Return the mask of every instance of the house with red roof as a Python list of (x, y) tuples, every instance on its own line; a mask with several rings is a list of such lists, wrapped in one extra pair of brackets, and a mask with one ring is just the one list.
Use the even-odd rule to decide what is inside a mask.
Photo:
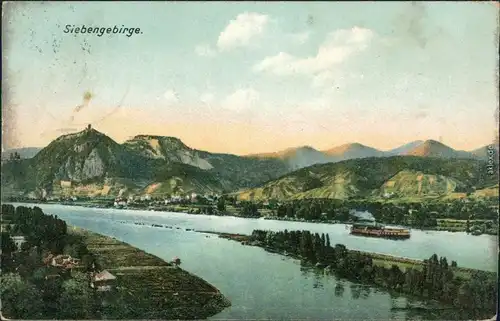
[(110, 291), (114, 288), (116, 277), (106, 270), (96, 273), (92, 273), (91, 276), (91, 281), (90, 286), (97, 291), (101, 292), (105, 292)]

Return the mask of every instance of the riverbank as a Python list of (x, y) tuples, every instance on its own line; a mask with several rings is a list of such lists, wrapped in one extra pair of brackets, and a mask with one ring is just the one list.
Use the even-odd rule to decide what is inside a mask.
[[(255, 246), (260, 247), (269, 252), (291, 257), (300, 260), (302, 265), (313, 267), (349, 280), (379, 287), (393, 292), (412, 296), (430, 302), (440, 302), (441, 306), (439, 309), (448, 311), (454, 315), (475, 319), (488, 317), (495, 313), (497, 284), (496, 279), (496, 273), (466, 268), (458, 267), (454, 261), (450, 266), (445, 258), (434, 255), (427, 260), (418, 260), (382, 254), (351, 250), (340, 244), (330, 247), (328, 238), (303, 231), (276, 232), (256, 230), (250, 235), (208, 232), (223, 238), (239, 242), (243, 245)], [(408, 305), (405, 309), (414, 309), (415, 306)], [(427, 307), (432, 310), (437, 308)]]
[[(445, 219), (437, 219), (437, 226), (429, 227), (422, 227), (417, 229), (424, 231), (435, 231), (458, 232), (467, 232), (467, 220)], [(483, 224), (490, 220), (469, 220), (471, 226), (469, 234), (476, 236), (484, 234), (489, 235), (498, 235), (498, 228), (494, 226), (488, 228), (474, 229), (474, 225), (475, 226)], [(354, 222), (350, 221), (344, 222), (336, 220), (308, 220), (295, 218), (283, 217), (284, 218), (276, 217), (264, 217), (264, 219), (269, 220), (285, 221), (298, 222), (332, 224), (351, 224)], [(407, 228), (416, 228), (411, 226), (401, 226)]]
[[(394, 265), (398, 266), (403, 271), (404, 271), (410, 268), (418, 270), (422, 270), (424, 264), (424, 260), (419, 260), (408, 258), (389, 255), (385, 254), (362, 251), (349, 249), (347, 253), (354, 253), (369, 257), (373, 260), (373, 264), (378, 266), (390, 268)], [(226, 233), (207, 231), (202, 231), (196, 230), (196, 232), (210, 234), (214, 234), (221, 238), (227, 239), (239, 242), (243, 245), (263, 247), (266, 251), (296, 258), (297, 259), (303, 259), (302, 257), (289, 253), (268, 247), (258, 241), (254, 241), (250, 235)], [(453, 268), (455, 274), (460, 275), (465, 278), (470, 278), (470, 275), (476, 270), (457, 266)]]
[[(136, 206), (132, 205), (117, 207), (111, 206), (107, 203), (97, 200), (93, 202), (55, 202), (51, 201), (47, 202), (40, 202), (32, 200), (26, 203), (41, 204), (55, 204), (67, 206), (79, 206), (89, 208), (108, 208), (130, 210), (142, 210), (160, 212), (169, 212), (193, 215), (220, 216), (225, 216), (243, 218), (257, 218), (255, 217), (246, 217), (238, 214), (234, 207), (229, 206), (227, 210), (221, 213), (214, 209), (212, 213), (207, 213), (203, 211), (209, 205), (198, 205), (194, 206), (180, 205), (172, 205)], [(416, 229), (426, 231), (467, 232), (467, 220), (461, 220), (441, 218), (436, 220), (438, 225), (430, 227), (422, 227)], [(308, 223), (325, 224), (352, 224), (354, 221), (344, 221), (323, 219), (317, 220), (307, 220), (302, 218), (288, 217), (281, 217), (273, 216), (269, 210), (264, 210), (262, 214), (261, 218), (265, 220)], [(498, 225), (484, 226), (489, 220), (470, 220), (471, 229), (470, 227), (468, 234), (474, 236), (478, 236), (483, 234), (488, 235), (498, 235)], [(407, 228), (416, 228), (411, 226), (401, 226)]]
[(110, 319), (205, 319), (218, 313), (230, 305), (229, 301), (212, 285), (198, 277), (157, 257), (118, 240), (75, 227), (69, 227), (68, 232), (82, 237), (90, 252), (96, 256), (101, 266), (116, 276), (116, 292), (112, 294), (106, 306), (101, 313)]

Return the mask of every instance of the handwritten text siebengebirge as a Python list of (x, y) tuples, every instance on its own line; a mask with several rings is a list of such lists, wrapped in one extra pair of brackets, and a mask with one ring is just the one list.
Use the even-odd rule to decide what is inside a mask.
[(81, 25), (73, 25), (68, 24), (65, 27), (63, 32), (69, 34), (92, 34), (101, 37), (105, 34), (113, 35), (116, 34), (122, 34), (130, 37), (135, 34), (142, 34), (143, 32), (137, 27), (126, 27), (123, 25), (120, 27), (116, 26), (110, 27), (100, 27)]

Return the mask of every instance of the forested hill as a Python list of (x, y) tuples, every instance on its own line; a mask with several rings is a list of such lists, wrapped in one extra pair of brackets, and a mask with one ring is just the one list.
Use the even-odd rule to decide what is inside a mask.
[(344, 199), (352, 197), (384, 197), (388, 198), (397, 197), (439, 197), (459, 193), (470, 193), (496, 184), (496, 177), (488, 173), (486, 161), (467, 159), (450, 159), (410, 156), (394, 156), (385, 158), (376, 157), (350, 160), (340, 162), (315, 165), (298, 170), (266, 183), (257, 188), (249, 189), (237, 194), (240, 199), (249, 200), (280, 199), (333, 198)]
[(221, 193), (254, 186), (288, 172), (286, 164), (280, 160), (270, 159), (261, 159), (225, 154), (210, 153), (189, 148), (176, 138), (159, 136), (139, 135), (121, 145), (104, 134), (90, 127), (80, 132), (61, 136), (37, 153), (35, 157), (28, 159), (13, 158), (2, 164), (2, 195), (9, 195), (42, 197), (51, 195), (111, 196), (136, 194), (151, 194), (156, 196), (179, 193)]

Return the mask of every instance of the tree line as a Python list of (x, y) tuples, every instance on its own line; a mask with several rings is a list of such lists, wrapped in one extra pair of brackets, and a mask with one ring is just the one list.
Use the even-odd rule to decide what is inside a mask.
[(310, 231), (286, 231), (277, 232), (258, 230), (254, 230), (251, 235), (251, 241), (258, 241), (265, 247), (282, 252), (286, 251), (292, 255), (300, 257), (303, 261), (323, 267), (327, 266), (339, 276), (360, 282), (378, 285), (388, 289), (429, 299), (434, 299), (454, 306), (458, 309), (470, 311), (479, 315), (489, 314), (495, 312), (497, 301), (497, 282), (495, 273), (475, 270), (461, 273), (457, 271), (466, 271), (457, 267), (457, 263), (453, 260), (450, 265), (446, 257), (438, 257), (435, 253), (428, 259), (423, 261), (421, 268), (406, 268), (402, 271), (396, 263), (388, 267), (374, 263), (371, 256), (355, 251), (349, 251), (342, 243), (332, 246), (328, 234), (311, 233)]
[(248, 207), (249, 203), (254, 204), (258, 209), (270, 209), (274, 217), (281, 218), (301, 219), (309, 221), (336, 221), (343, 222), (354, 219), (349, 214), (350, 210), (369, 211), (377, 221), (388, 224), (395, 224), (411, 226), (421, 228), (437, 226), (437, 219), (478, 220), (489, 220), (498, 223), (498, 202), (487, 200), (470, 200), (466, 201), (456, 200), (446, 202), (436, 201), (423, 203), (419, 202), (394, 203), (361, 199), (349, 199), (345, 200), (333, 199), (305, 199), (280, 202), (273, 200), (266, 202), (257, 202), (243, 201), (238, 204), (237, 200), (233, 197), (227, 197), (226, 202), (238, 207)]
[[(67, 224), (56, 216), (44, 214), (39, 207), (30, 208), (22, 206), (15, 207), (9, 204), (2, 204), (2, 224), (6, 225), (6, 230), (1, 233), (1, 246), (2, 252), (0, 286), (0, 296), (2, 303), (2, 312), (5, 317), (19, 319), (82, 319), (98, 317), (97, 312), (99, 302), (89, 287), (89, 279), (86, 273), (95, 269), (99, 269), (101, 265), (98, 259), (90, 252), (80, 236), (67, 233)], [(43, 261), (50, 255), (67, 254), (73, 257), (81, 259), (81, 267), (72, 271), (54, 267)], [(24, 236), (26, 241), (19, 250), (12, 240), (12, 236)]]

